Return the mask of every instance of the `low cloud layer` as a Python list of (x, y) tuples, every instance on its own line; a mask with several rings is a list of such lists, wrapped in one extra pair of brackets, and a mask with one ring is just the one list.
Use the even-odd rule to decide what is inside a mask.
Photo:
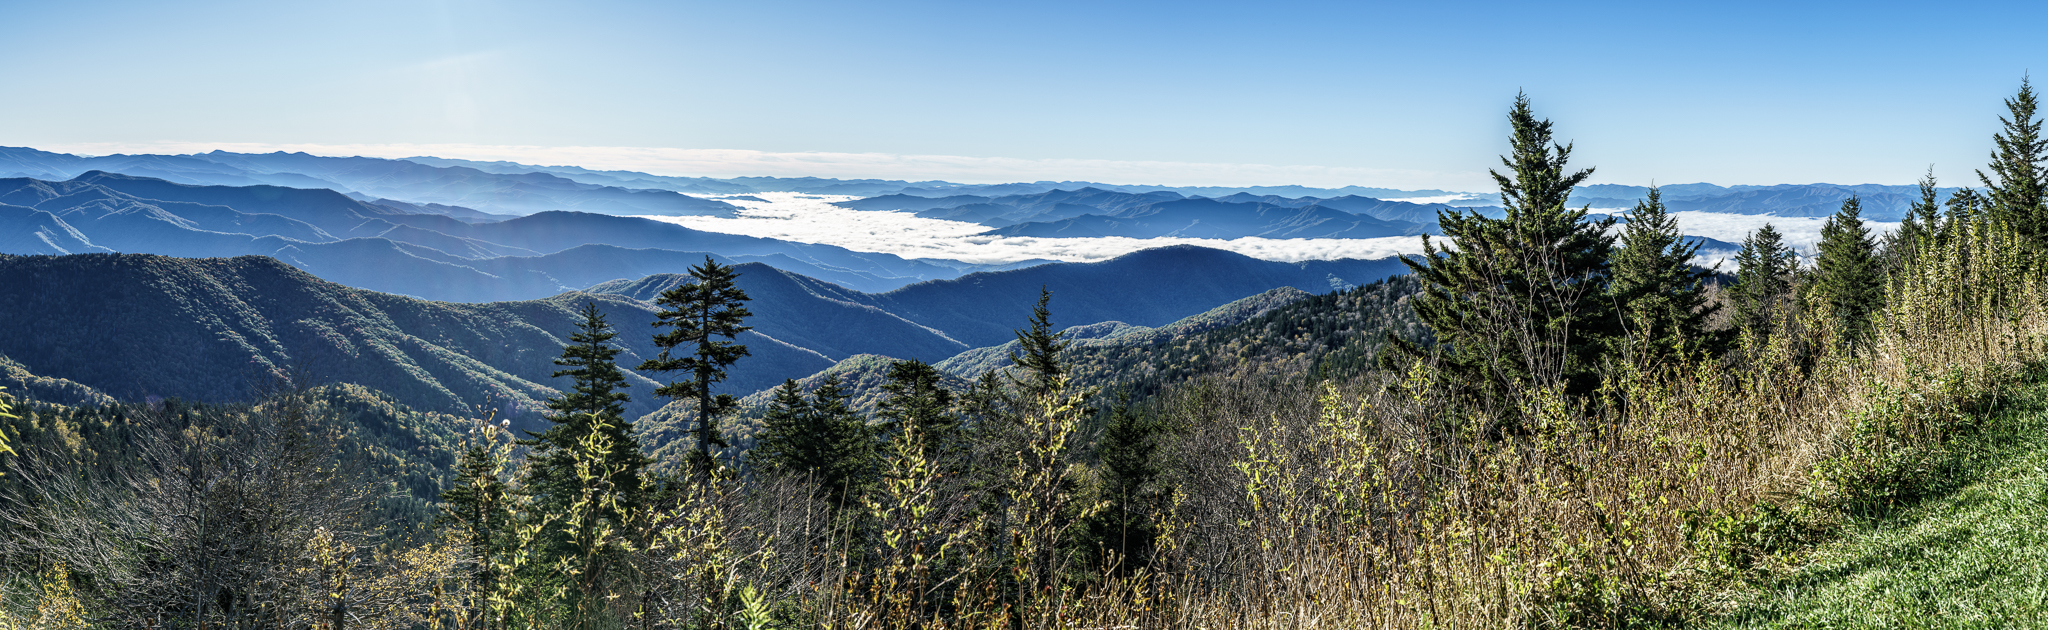
[[(910, 258), (940, 258), (992, 264), (1038, 259), (1084, 262), (1103, 260), (1145, 249), (1181, 243), (1231, 251), (1262, 259), (1285, 262), (1347, 258), (1366, 259), (1421, 253), (1420, 237), (1391, 237), (1367, 239), (1268, 239), (1264, 238), (1214, 239), (1182, 238), (1141, 239), (1121, 237), (1061, 238), (974, 236), (990, 228), (978, 224), (922, 218), (907, 212), (855, 211), (830, 204), (858, 197), (780, 193), (756, 193), (761, 202), (731, 199), (725, 200), (742, 207), (737, 218), (693, 217), (646, 217), (702, 230), (832, 245), (860, 251), (887, 253)], [(1812, 254), (1825, 219), (1690, 212), (1676, 213), (1683, 233), (1739, 244), (1748, 234), (1769, 222), (1786, 235), (1785, 241), (1804, 256)], [(1712, 264), (1733, 257), (1732, 251), (1701, 251), (1701, 263)], [(1874, 233), (1882, 234), (1897, 228), (1897, 223), (1869, 223)], [(1723, 263), (1723, 269), (1732, 271), (1732, 263)]]
[(766, 202), (725, 199), (743, 208), (734, 219), (707, 217), (646, 217), (702, 230), (834, 245), (860, 251), (888, 253), (909, 258), (939, 258), (981, 263), (1004, 263), (1040, 259), (1080, 262), (1104, 260), (1140, 250), (1176, 244), (1188, 244), (1231, 251), (1266, 260), (1289, 262), (1314, 259), (1379, 258), (1420, 251), (1419, 237), (1395, 237), (1368, 239), (1272, 239), (1260, 238), (1220, 239), (1174, 238), (1141, 239), (1122, 237), (1054, 238), (973, 236), (990, 228), (978, 224), (922, 218), (907, 212), (857, 211), (830, 204), (859, 197), (774, 193), (755, 193)]

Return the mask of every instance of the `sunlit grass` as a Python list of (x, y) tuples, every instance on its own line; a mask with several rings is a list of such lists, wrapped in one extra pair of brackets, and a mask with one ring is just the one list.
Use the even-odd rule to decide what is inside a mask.
[(1849, 524), (1837, 541), (1815, 549), (1802, 566), (1764, 587), (1750, 606), (1730, 616), (1730, 627), (1909, 628), (2003, 628), (2048, 626), (2048, 383), (2036, 382), (2007, 402), (2009, 406), (1994, 415), (1985, 432), (1955, 446), (1947, 460), (1960, 488), (1888, 517)]

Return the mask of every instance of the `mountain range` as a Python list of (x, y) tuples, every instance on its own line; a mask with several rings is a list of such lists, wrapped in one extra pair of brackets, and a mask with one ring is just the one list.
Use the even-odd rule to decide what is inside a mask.
[[(309, 370), (316, 378), (367, 385), (423, 410), (466, 412), (494, 409), (529, 416), (558, 383), (549, 374), (584, 302), (596, 303), (619, 332), (620, 364), (629, 367), (654, 354), (649, 329), (659, 308), (647, 300), (681, 279), (665, 274), (535, 300), (470, 304), (431, 301), (342, 286), (265, 256), (197, 259), (147, 255), (0, 256), (0, 317), (12, 324), (0, 329), (0, 352), (28, 374), (83, 386), (125, 400), (159, 396), (203, 400), (238, 400), (254, 383), (295, 370)], [(863, 293), (758, 263), (740, 263), (739, 286), (753, 298), (752, 330), (740, 339), (753, 353), (734, 368), (725, 386), (742, 395), (817, 372), (859, 354), (940, 361), (976, 347), (1001, 345), (1024, 323), (1041, 286), (1054, 292), (1054, 316), (1066, 323), (1118, 322), (1159, 326), (1243, 297), (1286, 286), (1319, 292), (1365, 284), (1398, 272), (1398, 260), (1273, 263), (1218, 250), (1176, 246), (1096, 263), (1062, 263), (920, 283), (882, 294)], [(653, 379), (631, 373), (634, 392), (652, 391)], [(651, 411), (655, 402), (638, 393), (634, 415)]]
[(1242, 193), (1218, 198), (1190, 197), (1171, 191), (1132, 193), (1086, 187), (1078, 189), (992, 197), (961, 195), (933, 198), (899, 194), (839, 202), (834, 205), (860, 210), (913, 212), (919, 217), (977, 223), (995, 228), (981, 234), (987, 236), (1164, 238), (1168, 237), (1230, 239), (1249, 237), (1280, 238), (1367, 238), (1435, 233), (1436, 212), (1457, 210), (1445, 204), (1421, 204), (1348, 196), (1333, 198), (1258, 196)]
[(722, 262), (761, 262), (858, 289), (881, 291), (928, 279), (947, 278), (993, 266), (908, 259), (829, 246), (702, 231), (650, 219), (554, 210), (497, 221), (470, 222), (440, 213), (420, 213), (412, 204), (362, 201), (331, 190), (282, 187), (192, 185), (92, 170), (70, 180), (0, 179), (0, 253), (47, 254), (126, 252), (191, 257), (271, 256), (350, 286), (449, 301), (496, 301), (540, 298), (610, 280), (685, 270), (711, 252)]
[(275, 186), (306, 189), (328, 189), (370, 197), (398, 199), (417, 204), (445, 205), (499, 214), (517, 215), (550, 210), (567, 210), (620, 215), (695, 215), (728, 216), (737, 207), (723, 202), (698, 198), (665, 189), (620, 187), (583, 183), (556, 175), (532, 171), (514, 174), (491, 173), (460, 166), (442, 167), (401, 160), (355, 157), (328, 157), (297, 153), (242, 154), (219, 151), (189, 155), (121, 155), (86, 157), (21, 148), (0, 148), (0, 176), (63, 180), (98, 171), (153, 178), (180, 184), (226, 186)]

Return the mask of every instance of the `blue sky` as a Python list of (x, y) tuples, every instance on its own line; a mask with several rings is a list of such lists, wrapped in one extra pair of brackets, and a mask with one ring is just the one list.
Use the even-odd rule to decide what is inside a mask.
[(1959, 184), (1985, 161), (2003, 104), (2029, 69), (2048, 75), (2048, 3), (1068, 2), (995, 3), (358, 1), (346, 3), (84, 1), (9, 5), (0, 35), (11, 88), (0, 102), (0, 145), (79, 151), (294, 148), (393, 156), (422, 153), (633, 168), (680, 175), (805, 174), (975, 181), (1090, 179), (1120, 183), (1373, 185), (1481, 190), (1506, 143), (1505, 109), (1524, 90), (1602, 183), (1910, 183), (1931, 164), (1945, 184)]

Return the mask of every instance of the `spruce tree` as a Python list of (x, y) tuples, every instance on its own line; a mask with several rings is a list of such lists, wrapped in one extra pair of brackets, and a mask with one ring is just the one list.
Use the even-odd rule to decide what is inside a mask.
[[(1568, 394), (1585, 394), (1598, 385), (1597, 367), (1610, 340), (1619, 334), (1620, 319), (1607, 292), (1609, 264), (1615, 238), (1607, 233), (1616, 219), (1588, 220), (1589, 208), (1568, 208), (1570, 190), (1592, 174), (1592, 169), (1569, 171), (1566, 166), (1573, 146), (1554, 143), (1551, 122), (1535, 118), (1526, 95), (1518, 95), (1508, 118), (1512, 128), (1511, 153), (1501, 157), (1509, 172), (1490, 171), (1500, 187), (1506, 217), (1495, 219), (1472, 212), (1439, 212), (1439, 226), (1455, 247), (1439, 248), (1425, 236), (1422, 259), (1403, 259), (1425, 288), (1415, 301), (1416, 313), (1448, 350), (1439, 363), (1451, 383), (1467, 383), (1481, 399), (1512, 407), (1526, 387), (1560, 387)], [(1406, 354), (1419, 357), (1426, 353), (1412, 343), (1390, 335), (1390, 342)]]
[(1853, 196), (1844, 201), (1840, 211), (1823, 224), (1813, 287), (1824, 298), (1838, 321), (1845, 341), (1851, 344), (1859, 343), (1870, 331), (1872, 315), (1881, 307), (1883, 296), (1882, 277), (1875, 260), (1875, 243), (1860, 217), (1860, 200)]
[(796, 382), (789, 379), (776, 390), (767, 410), (764, 431), (752, 456), (757, 464), (770, 470), (807, 475), (838, 505), (865, 486), (873, 457), (871, 431), (848, 404), (849, 394), (836, 375), (827, 375), (809, 401), (805, 398)]
[(622, 372), (614, 362), (619, 350), (608, 343), (616, 336), (594, 302), (586, 302), (581, 323), (555, 364), (565, 368), (553, 374), (572, 378), (572, 387), (547, 402), (553, 426), (519, 443), (531, 447), (521, 490), (534, 499), (526, 514), (528, 525), (539, 530), (533, 546), (539, 562), (529, 563), (523, 579), (563, 588), (570, 613), (585, 621), (597, 613), (617, 577), (614, 571), (624, 560), (620, 537), (609, 534), (630, 522), (644, 501), (643, 474), (650, 460), (640, 452), (640, 445), (622, 415), (626, 394), (615, 390), (627, 386)]
[[(501, 569), (512, 565), (509, 553), (515, 543), (511, 491), (503, 476), (507, 461), (489, 442), (473, 443), (461, 453), (455, 468), (457, 474), (446, 491), (441, 494), (443, 512), (435, 518), (437, 527), (456, 533), (467, 544), (476, 563), (470, 578), (477, 593), (488, 595), (496, 593), (505, 576)], [(486, 426), (482, 430), (493, 431), (497, 429)]]
[(1916, 265), (1921, 258), (1920, 253), (1937, 243), (1943, 231), (1941, 220), (1941, 207), (1938, 197), (1937, 181), (1930, 166), (1929, 172), (1919, 181), (1920, 198), (1910, 207), (1899, 228), (1886, 237), (1882, 249), (1883, 267), (1889, 272), (1896, 272)]
[(837, 374), (825, 376), (813, 393), (810, 405), (820, 432), (829, 437), (820, 464), (820, 482), (836, 505), (848, 505), (848, 497), (856, 495), (865, 489), (874, 472), (874, 460), (877, 454), (872, 429), (852, 407), (850, 390), (846, 389)]
[(1783, 236), (1769, 223), (1746, 237), (1742, 248), (1735, 257), (1738, 268), (1735, 283), (1728, 289), (1733, 307), (1733, 325), (1738, 329), (1747, 329), (1760, 336), (1772, 334), (1776, 314), (1790, 291), (1792, 278), (1798, 263), (1797, 256), (1783, 241)]
[(802, 473), (809, 473), (817, 467), (818, 461), (814, 456), (817, 433), (813, 424), (815, 416), (798, 383), (792, 379), (787, 379), (774, 392), (764, 412), (762, 420), (762, 432), (749, 456), (749, 462), (766, 469)]
[(1064, 332), (1054, 332), (1049, 313), (1050, 290), (1042, 285), (1040, 298), (1034, 306), (1028, 328), (1016, 332), (1020, 348), (1010, 356), (1012, 363), (1023, 368), (1023, 373), (1013, 376), (1015, 384), (1020, 385), (1029, 398), (1045, 395), (1051, 391), (1055, 382), (1065, 375), (1065, 369), (1057, 355), (1071, 343), (1063, 339)]
[(953, 392), (943, 386), (942, 376), (936, 368), (920, 360), (894, 362), (888, 369), (883, 389), (885, 396), (880, 402), (877, 416), (883, 420), (881, 429), (892, 437), (902, 435), (906, 427), (915, 427), (915, 433), (925, 442), (926, 452), (942, 459), (948, 457), (961, 421), (953, 410)]
[(2016, 96), (2005, 101), (2010, 117), (2001, 117), (2004, 132), (1994, 135), (1995, 149), (1989, 167), (1992, 173), (1978, 172), (1993, 218), (2011, 223), (2022, 235), (2037, 240), (2048, 238), (2048, 195), (2048, 188), (2044, 188), (2044, 161), (2048, 161), (2048, 140), (2041, 137), (2042, 121), (2036, 117), (2037, 101), (2028, 79), (2024, 78)]
[[(730, 394), (713, 394), (713, 385), (726, 379), (726, 368), (749, 354), (747, 347), (734, 341), (737, 335), (752, 328), (741, 324), (752, 313), (743, 306), (750, 298), (734, 283), (738, 274), (732, 267), (720, 265), (707, 256), (703, 265), (690, 268), (691, 282), (664, 291), (655, 302), (664, 308), (653, 325), (672, 329), (653, 336), (660, 355), (641, 363), (639, 370), (656, 372), (687, 372), (689, 380), (671, 382), (655, 390), (655, 395), (696, 403), (698, 419), (693, 431), (697, 445), (692, 464), (706, 479), (714, 462), (711, 447), (729, 447), (718, 427), (718, 418), (737, 404)], [(676, 357), (678, 348), (690, 354)]]
[[(583, 320), (555, 364), (567, 368), (553, 372), (553, 377), (571, 377), (571, 388), (546, 402), (552, 427), (519, 443), (532, 447), (525, 486), (546, 506), (564, 504), (583, 494), (584, 481), (574, 468), (575, 453), (592, 433), (603, 433), (610, 448), (600, 459), (609, 479), (608, 492), (617, 493), (622, 507), (639, 505), (643, 473), (650, 460), (641, 453), (639, 444), (623, 414), (628, 395), (617, 390), (628, 387), (623, 371), (614, 363), (620, 350), (609, 343), (617, 336), (593, 301), (586, 303), (581, 313)], [(607, 514), (607, 518), (623, 518), (616, 510)]]
[(1157, 547), (1159, 514), (1166, 508), (1166, 495), (1158, 481), (1164, 473), (1160, 451), (1168, 428), (1163, 417), (1131, 409), (1127, 391), (1110, 410), (1096, 450), (1102, 499), (1106, 505), (1086, 522), (1077, 543), (1082, 551), (1093, 556), (1098, 569), (1108, 568), (1113, 561), (1117, 573), (1127, 575), (1150, 564)]
[(1628, 339), (1635, 340), (1651, 359), (1687, 354), (1705, 347), (1705, 320), (1720, 307), (1709, 303), (1705, 288), (1713, 272), (1690, 264), (1701, 244), (1686, 244), (1678, 230), (1677, 219), (1666, 210), (1659, 190), (1653, 186), (1631, 212), (1612, 264), (1612, 290), (1622, 308), (1622, 322)]

